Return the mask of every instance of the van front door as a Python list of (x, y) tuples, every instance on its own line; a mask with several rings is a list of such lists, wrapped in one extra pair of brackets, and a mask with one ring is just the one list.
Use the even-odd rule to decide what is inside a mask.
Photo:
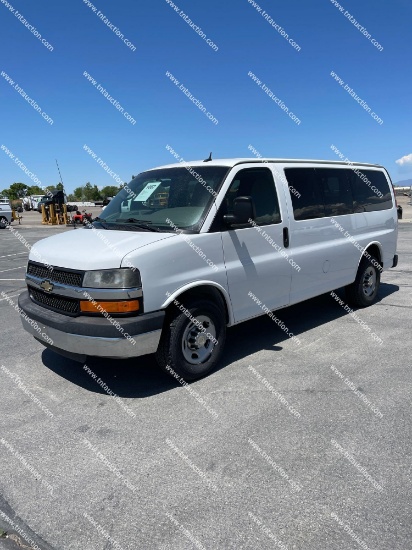
[[(266, 308), (273, 310), (289, 304), (291, 280), (291, 266), (285, 257), (284, 242), (284, 229), (289, 230), (285, 207), (284, 193), (277, 193), (271, 170), (267, 167), (255, 167), (241, 169), (236, 173), (219, 209), (217, 220), (220, 225), (229, 290), (235, 322), (239, 322), (260, 315)], [(256, 215), (252, 223), (242, 226), (227, 226), (223, 220), (224, 214), (233, 214), (233, 200), (241, 196), (251, 196), (255, 207)]]

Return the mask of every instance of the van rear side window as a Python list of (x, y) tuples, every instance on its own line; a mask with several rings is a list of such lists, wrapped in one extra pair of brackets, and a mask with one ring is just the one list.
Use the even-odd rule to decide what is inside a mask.
[(326, 168), (316, 168), (315, 171), (319, 179), (324, 198), (326, 216), (333, 216), (349, 214), (353, 214), (353, 197), (350, 183), (346, 174), (346, 170), (341, 170)]
[(285, 173), (289, 185), (298, 191), (300, 197), (291, 192), (291, 197), (295, 220), (304, 220), (329, 216), (335, 216), (356, 213), (383, 210), (392, 208), (393, 204), (388, 182), (383, 172), (378, 170), (368, 170), (328, 168), (286, 168)]
[(300, 194), (291, 193), (291, 196), (295, 220), (304, 220), (325, 217), (326, 215), (324, 201), (320, 185), (319, 179), (314, 168), (287, 168), (285, 173), (289, 186), (294, 189)]
[(383, 172), (374, 170), (364, 170), (360, 171), (346, 170), (349, 180), (351, 184), (354, 197), (354, 212), (368, 212), (389, 209), (393, 207), (393, 203), (387, 179)]

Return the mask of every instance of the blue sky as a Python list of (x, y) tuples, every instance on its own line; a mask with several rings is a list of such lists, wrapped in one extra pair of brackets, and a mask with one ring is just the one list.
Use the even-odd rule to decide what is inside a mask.
[[(211, 150), (214, 158), (253, 156), (247, 146), (251, 144), (265, 157), (338, 159), (330, 145), (334, 144), (349, 159), (382, 164), (388, 168), (394, 182), (412, 177), (410, 35), (412, 5), (409, 0), (363, 0), (338, 0), (384, 48), (380, 51), (328, 0), (309, 2), (301, 0), (258, 0), (258, 5), (274, 19), (302, 49), (297, 52), (248, 0), (173, 1), (219, 48), (215, 52), (165, 0), (92, 0), (93, 4), (136, 46), (134, 52), (81, 0), (66, 2), (9, 0), (10, 4), (54, 46), (51, 52), (11, 13), (4, 0), (0, 0), (0, 70), (8, 75), (54, 120), (51, 126), (4, 78), (0, 77), (1, 116), (0, 141), (34, 173), (45, 186), (59, 182), (55, 161), (57, 157), (67, 192), (89, 181), (100, 187), (116, 183), (83, 148), (86, 143), (123, 181), (146, 169), (173, 162), (167, 143), (186, 160), (206, 158)], [(14, 182), (34, 183), (4, 152), (0, 150), (0, 191)], [(169, 70), (219, 121), (214, 125), (165, 74)], [(250, 70), (302, 121), (298, 126), (248, 75)], [(384, 122), (379, 125), (330, 74), (334, 70)], [(86, 70), (137, 122), (132, 124), (82, 75)], [(411, 158), (399, 166), (395, 161), (410, 154)]]

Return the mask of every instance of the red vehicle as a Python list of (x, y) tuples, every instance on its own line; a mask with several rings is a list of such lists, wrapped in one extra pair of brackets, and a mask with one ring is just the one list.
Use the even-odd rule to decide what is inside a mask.
[(87, 213), (84, 209), (81, 213), (78, 209), (75, 214), (72, 215), (72, 222), (75, 224), (81, 224), (86, 225), (87, 223), (91, 223), (92, 219), (92, 213)]

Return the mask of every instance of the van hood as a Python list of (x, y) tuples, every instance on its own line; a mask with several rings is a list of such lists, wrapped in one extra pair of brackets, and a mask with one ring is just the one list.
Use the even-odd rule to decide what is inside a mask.
[(123, 231), (83, 229), (78, 229), (62, 233), (39, 241), (33, 246), (29, 256), (30, 260), (55, 266), (72, 269), (87, 270), (119, 268), (124, 257), (131, 252), (138, 249), (164, 239), (175, 237), (176, 233), (160, 233), (141, 231)]

